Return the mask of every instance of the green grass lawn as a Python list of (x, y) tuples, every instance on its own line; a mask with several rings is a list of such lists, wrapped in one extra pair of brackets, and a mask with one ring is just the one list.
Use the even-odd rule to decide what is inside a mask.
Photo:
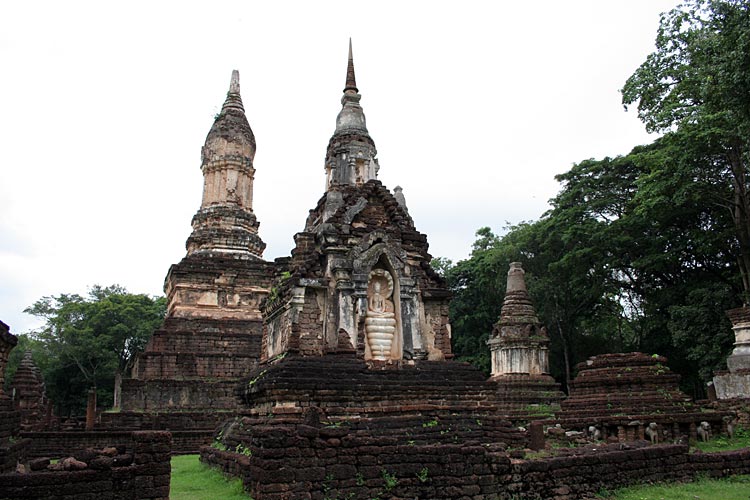
[(703, 478), (691, 483), (629, 487), (600, 497), (609, 500), (746, 500), (750, 499), (750, 476), (735, 476), (718, 480)]
[(700, 441), (695, 444), (695, 447), (705, 452), (725, 451), (743, 448), (750, 447), (750, 430), (738, 427), (735, 431), (732, 439), (725, 436), (717, 436), (705, 443)]
[(214, 499), (231, 500), (252, 500), (248, 494), (244, 491), (240, 480), (227, 478), (220, 471), (200, 463), (198, 455), (172, 456), (171, 463), (172, 470), (171, 477), (170, 500), (210, 500)]

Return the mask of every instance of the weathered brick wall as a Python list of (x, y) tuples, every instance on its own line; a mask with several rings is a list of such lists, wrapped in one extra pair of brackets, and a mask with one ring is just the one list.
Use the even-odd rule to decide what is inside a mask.
[(238, 407), (234, 394), (238, 380), (185, 380), (163, 379), (145, 381), (141, 380), (128, 379), (123, 381), (122, 408), (127, 411), (133, 410), (162, 412), (219, 409), (230, 409)]
[(1, 395), (0, 396), (0, 443), (4, 442), (12, 436), (16, 436), (20, 429), (21, 416), (19, 411), (14, 408), (12, 400)]
[(227, 452), (208, 447), (201, 449), (201, 460), (220, 467), (226, 472), (241, 477), (246, 487), (255, 497), (272, 500), (281, 499), (365, 498), (423, 498), (428, 499), (474, 497), (492, 494), (494, 476), (498, 470), (508, 471), (510, 462), (506, 454), (489, 450), (483, 446), (462, 444), (424, 445), (401, 443), (395, 438), (359, 438), (348, 440), (318, 438), (297, 440), (298, 457), (285, 456), (286, 438), (279, 436), (277, 448), (267, 448), (260, 457)]
[[(26, 446), (25, 452), (29, 458), (46, 457), (55, 458), (64, 457), (76, 452), (89, 448), (101, 448), (109, 446), (131, 446), (133, 431), (122, 431), (108, 430), (106, 431), (73, 431), (51, 432), (24, 432), (21, 437), (25, 440)], [(176, 431), (171, 431), (172, 439), (171, 451), (177, 454), (198, 453), (201, 447), (211, 443), (214, 429), (207, 430)]]
[(89, 463), (83, 462), (86, 466), (76, 465), (81, 470), (51, 470), (47, 468), (22, 474), (16, 473), (0, 474), (0, 499), (69, 500), (104, 500), (169, 499), (169, 492), (171, 468), (170, 463), (171, 435), (163, 431), (156, 432), (145, 431), (131, 433), (129, 443), (117, 450), (117, 455), (111, 456), (91, 452)]
[(289, 355), (274, 363), (262, 364), (237, 386), (237, 394), (250, 409), (281, 407), (301, 409), (309, 407), (320, 407), (330, 416), (391, 412), (395, 415), (404, 414), (406, 408), (418, 406), (466, 412), (496, 412), (496, 387), (479, 371), (467, 364), (449, 361), (417, 361), (376, 365), (356, 358), (351, 354), (316, 356)]
[(237, 411), (222, 411), (216, 409), (210, 412), (204, 411), (179, 411), (171, 412), (167, 411), (158, 413), (129, 411), (106, 413), (100, 414), (96, 429), (107, 430), (139, 430), (143, 429), (158, 430), (204, 430), (209, 429), (213, 430), (230, 418), (236, 415)]
[(331, 498), (351, 498), (355, 499), (388, 498), (451, 499), (459, 498), (486, 499), (567, 500), (591, 498), (601, 490), (648, 482), (671, 480), (690, 480), (701, 474), (717, 477), (750, 473), (750, 449), (719, 453), (690, 454), (687, 445), (648, 445), (644, 442), (627, 446), (617, 445), (586, 453), (533, 460), (511, 460), (505, 452), (493, 446), (447, 443), (428, 445), (406, 443), (392, 438), (364, 438), (328, 437), (323, 434), (308, 433), (303, 429), (299, 436), (280, 433), (272, 437), (266, 450), (240, 450), (242, 454), (206, 446), (201, 451), (201, 460), (242, 479), (247, 490), (258, 497), (271, 500), (301, 500)]
[(241, 376), (256, 365), (260, 355), (262, 327), (260, 320), (225, 320), (168, 318), (161, 329), (157, 330), (152, 337), (144, 352), (139, 355), (134, 376), (143, 380), (199, 377), (204, 378), (229, 378)]
[(293, 331), (294, 340), (290, 339), (290, 345), (296, 342), (298, 351), (303, 355), (309, 356), (313, 355), (320, 356), (324, 354), (327, 348), (323, 328), (323, 318), (326, 312), (321, 309), (321, 304), (317, 298), (317, 290), (309, 287), (305, 289), (304, 305), (297, 318), (296, 327)]

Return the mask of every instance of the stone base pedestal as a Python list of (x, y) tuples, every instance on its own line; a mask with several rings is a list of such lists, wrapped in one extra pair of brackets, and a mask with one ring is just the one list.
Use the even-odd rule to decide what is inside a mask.
[(731, 354), (727, 359), (727, 366), (730, 372), (716, 372), (713, 380), (716, 393), (718, 399), (745, 398), (750, 398), (750, 307), (742, 307), (726, 311), (726, 313), (732, 323), (735, 336), (735, 346)]
[(714, 387), (716, 391), (716, 395), (718, 399), (748, 398), (750, 394), (750, 370), (745, 370), (738, 372), (717, 372), (713, 379)]
[(735, 373), (741, 370), (746, 370), (750, 371), (750, 353), (745, 353), (741, 354), (733, 354), (727, 357), (727, 366), (730, 372)]

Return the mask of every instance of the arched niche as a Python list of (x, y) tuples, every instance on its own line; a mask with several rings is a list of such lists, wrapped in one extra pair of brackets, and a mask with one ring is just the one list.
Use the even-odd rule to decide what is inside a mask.
[(399, 277), (385, 254), (381, 254), (379, 258), (369, 271), (366, 290), (367, 295), (365, 319), (364, 323), (365, 359), (381, 361), (398, 360), (403, 359), (403, 334)]

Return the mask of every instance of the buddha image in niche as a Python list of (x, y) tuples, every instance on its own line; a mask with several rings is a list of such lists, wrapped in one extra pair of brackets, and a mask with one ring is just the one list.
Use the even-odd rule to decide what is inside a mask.
[(391, 298), (394, 290), (393, 279), (388, 271), (381, 269), (375, 269), (370, 274), (368, 288), (368, 306), (365, 323), (366, 337), (373, 359), (380, 360), (386, 360), (392, 358), (391, 353), (396, 327), (396, 320), (394, 310), (394, 304)]

